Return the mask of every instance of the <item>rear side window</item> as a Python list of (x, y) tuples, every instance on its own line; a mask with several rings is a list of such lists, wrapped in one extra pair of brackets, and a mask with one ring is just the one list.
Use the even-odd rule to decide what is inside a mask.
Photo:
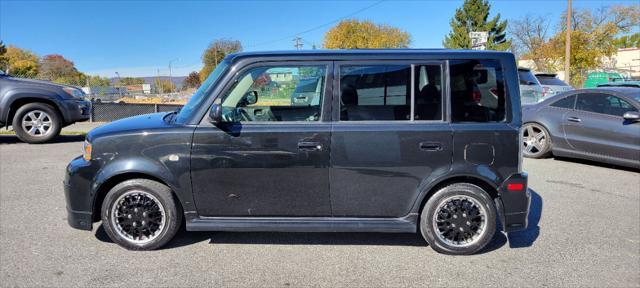
[(519, 81), (520, 85), (535, 85), (539, 82), (537, 80), (531, 71), (527, 70), (518, 70)]
[(538, 76), (538, 78), (539, 82), (543, 85), (565, 86), (569, 86), (569, 85), (559, 79), (554, 77), (542, 76)]
[(559, 100), (550, 105), (550, 106), (561, 108), (573, 109), (574, 107), (575, 100), (576, 96), (574, 95), (567, 97)]
[(410, 91), (411, 65), (372, 65), (368, 66), (342, 66), (340, 70), (341, 102), (340, 121), (366, 121), (397, 120), (409, 120), (411, 107), (410, 98)]
[(504, 82), (503, 71), (499, 61), (495, 60), (455, 60), (450, 62), (451, 109), (453, 122), (501, 122), (505, 120), (506, 95)]
[(637, 111), (633, 106), (626, 101), (620, 98), (613, 96), (604, 94), (595, 93), (591, 94), (583, 94), (579, 95), (576, 105), (576, 109), (591, 112), (609, 115), (622, 117), (626, 112), (633, 111)]

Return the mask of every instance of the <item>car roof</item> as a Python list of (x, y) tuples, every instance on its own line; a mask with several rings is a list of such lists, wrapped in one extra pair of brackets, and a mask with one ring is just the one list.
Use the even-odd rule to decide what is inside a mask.
[(540, 77), (552, 77), (554, 78), (558, 75), (555, 73), (535, 73), (535, 76)]
[(625, 87), (599, 87), (597, 88), (577, 89), (564, 92), (555, 95), (547, 98), (539, 103), (551, 103), (558, 99), (562, 98), (568, 95), (575, 95), (589, 93), (606, 93), (624, 97), (624, 98), (635, 99), (640, 92), (639, 88)]
[(350, 49), (346, 50), (302, 50), (280, 51), (262, 51), (240, 52), (231, 54), (226, 57), (234, 62), (246, 58), (286, 58), (295, 57), (316, 58), (331, 58), (348, 59), (351, 57), (374, 57), (378, 56), (382, 58), (397, 56), (403, 58), (414, 56), (432, 56), (436, 55), (449, 56), (463, 56), (469, 58), (491, 58), (514, 57), (512, 53), (500, 51), (474, 50), (442, 49)]

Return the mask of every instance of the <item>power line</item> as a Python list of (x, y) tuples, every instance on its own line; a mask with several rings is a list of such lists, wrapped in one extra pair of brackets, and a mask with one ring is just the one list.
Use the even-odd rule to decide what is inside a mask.
[(367, 10), (372, 8), (387, 0), (379, 0), (379, 1), (355, 11), (341, 17), (328, 22), (324, 23), (303, 31), (284, 37), (273, 40), (263, 42), (247, 46), (248, 48), (253, 47), (265, 45), (274, 43), (290, 39), (293, 37), (299, 37), (299, 35), (305, 34), (322, 28), (340, 21), (346, 18), (350, 17)]

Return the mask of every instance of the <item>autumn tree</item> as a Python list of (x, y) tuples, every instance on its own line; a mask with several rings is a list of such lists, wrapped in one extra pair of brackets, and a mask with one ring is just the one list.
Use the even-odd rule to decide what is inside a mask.
[(509, 29), (509, 34), (513, 37), (512, 46), (512, 51), (519, 57), (526, 58), (533, 61), (538, 71), (554, 71), (556, 66), (561, 64), (559, 59), (552, 57), (550, 48), (547, 42), (549, 38), (551, 23), (550, 19), (540, 16), (535, 16), (528, 14), (520, 19), (511, 21)]
[(111, 81), (110, 79), (106, 77), (94, 76), (87, 75), (86, 78), (85, 82), (86, 84), (82, 86), (97, 87), (106, 87), (111, 85)]
[(0, 41), (0, 69), (4, 69), (6, 64), (5, 65), (6, 60), (4, 56), (7, 50), (5, 45), (4, 45), (3, 41)]
[[(619, 35), (628, 33), (638, 22), (640, 18), (640, 7), (633, 5), (628, 6), (616, 5), (593, 10), (587, 9), (576, 9), (572, 11), (572, 30), (570, 34), (571, 39), (570, 62), (571, 83), (576, 87), (581, 87), (587, 71), (603, 67), (604, 60), (612, 56), (618, 48), (616, 40)], [(523, 46), (523, 57), (533, 59), (538, 71), (561, 71), (565, 56), (566, 22), (566, 13), (562, 13), (559, 28), (554, 35), (547, 37), (543, 35), (531, 37), (537, 45)], [(524, 25), (523, 34), (529, 33), (535, 35), (536, 25)], [(537, 23), (545, 23), (542, 19)]]
[(173, 82), (171, 80), (167, 79), (157, 79), (155, 80), (154, 81), (154, 86), (156, 90), (157, 93), (169, 93), (175, 91), (175, 86)]
[(183, 89), (194, 88), (199, 88), (201, 84), (199, 73), (197, 71), (193, 71), (184, 79), (182, 85)]
[(229, 54), (238, 52), (242, 51), (242, 46), (239, 40), (221, 39), (217, 39), (210, 43), (208, 47), (204, 52), (202, 56), (202, 60), (204, 65), (199, 73), (200, 81), (204, 82), (209, 75), (225, 57)]
[(38, 56), (32, 52), (27, 50), (22, 49), (14, 46), (9, 45), (6, 49), (6, 51), (2, 57), (2, 62), (5, 66), (1, 68), (8, 74), (20, 77), (30, 78), (34, 78), (38, 73)]
[(331, 49), (351, 49), (374, 48), (408, 48), (411, 41), (410, 34), (398, 28), (383, 24), (377, 24), (370, 21), (360, 21), (353, 19), (342, 21), (325, 33), (323, 43), (324, 48)]
[(471, 39), (468, 32), (488, 32), (488, 37), (486, 49), (493, 50), (505, 51), (509, 49), (511, 45), (511, 41), (506, 35), (507, 21), (500, 21), (501, 17), (499, 13), (489, 21), (490, 10), (491, 6), (487, 0), (465, 0), (461, 8), (457, 8), (454, 16), (450, 22), (451, 29), (450, 33), (446, 36), (443, 42), (444, 47), (452, 49), (472, 49)]
[(76, 68), (73, 62), (58, 54), (44, 55), (40, 61), (39, 68), (38, 77), (44, 79), (58, 83), (77, 85), (82, 82), (82, 77)]

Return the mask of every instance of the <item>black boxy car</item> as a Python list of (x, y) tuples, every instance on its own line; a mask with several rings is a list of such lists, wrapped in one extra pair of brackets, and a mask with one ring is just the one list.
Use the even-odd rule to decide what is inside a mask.
[[(512, 53), (435, 50), (353, 50), (349, 51), (321, 51), (242, 53), (230, 55), (221, 63), (180, 111), (147, 115), (120, 120), (93, 130), (87, 136), (83, 156), (75, 159), (68, 165), (65, 187), (69, 224), (74, 228), (92, 230), (92, 223), (100, 220), (111, 240), (129, 249), (146, 250), (159, 248), (170, 240), (184, 222), (188, 231), (395, 232), (404, 233), (421, 233), (434, 250), (451, 254), (470, 254), (482, 249), (494, 236), (499, 218), (506, 233), (526, 228), (530, 197), (527, 187), (527, 175), (521, 168), (520, 130), (521, 119), (517, 69)], [(321, 83), (322, 93), (304, 105), (290, 101), (298, 85), (308, 85), (313, 76)]]
[(0, 71), (0, 128), (11, 126), (20, 140), (29, 143), (43, 143), (55, 138), (63, 127), (78, 122), (90, 119), (91, 103), (84, 99), (85, 93), (76, 87), (51, 83), (52, 82), (12, 77)]

